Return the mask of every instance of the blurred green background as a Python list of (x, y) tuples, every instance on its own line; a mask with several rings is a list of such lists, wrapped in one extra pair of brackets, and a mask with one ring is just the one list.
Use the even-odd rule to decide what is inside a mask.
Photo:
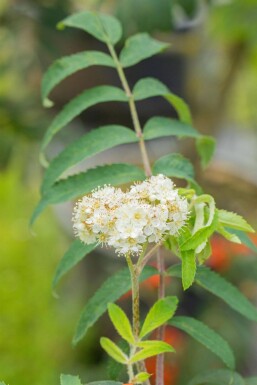
[[(62, 55), (90, 48), (103, 48), (82, 32), (70, 30), (59, 32), (55, 27), (57, 22), (73, 11), (95, 9), (115, 14), (124, 24), (124, 38), (138, 31), (147, 31), (157, 38), (171, 43), (171, 47), (166, 54), (146, 61), (127, 73), (132, 84), (140, 76), (154, 75), (166, 82), (172, 90), (185, 98), (191, 107), (195, 126), (202, 132), (216, 136), (218, 144), (214, 159), (208, 170), (201, 173), (192, 143), (171, 144), (195, 161), (201, 185), (216, 197), (217, 204), (245, 215), (253, 225), (257, 226), (257, 166), (257, 109), (257, 0), (251, 0), (157, 0), (0, 0), (0, 210), (1, 214), (0, 275), (0, 378), (11, 385), (20, 384), (58, 384), (59, 372), (80, 374), (83, 380), (104, 379), (107, 371), (105, 357), (99, 349), (98, 338), (104, 327), (109, 328), (104, 321), (95, 328), (81, 345), (73, 350), (71, 346), (72, 333), (85, 300), (100, 284), (108, 273), (121, 265), (122, 261), (115, 262), (112, 258), (97, 251), (83, 266), (70, 273), (58, 290), (60, 296), (57, 300), (52, 294), (51, 281), (56, 266), (72, 238), (68, 206), (46, 211), (31, 231), (28, 226), (28, 221), (39, 196), (39, 188), (42, 172), (38, 159), (40, 140), (54, 113), (41, 107), (40, 84), (43, 73), (51, 62)], [(230, 341), (236, 351), (238, 368), (251, 375), (257, 348), (251, 341), (251, 333), (256, 333), (254, 327), (222, 308), (220, 303), (194, 290), (183, 296), (177, 284), (173, 284), (182, 299), (185, 312), (206, 320)], [(252, 301), (257, 301), (257, 269), (255, 256), (243, 249), (229, 249), (217, 239), (214, 243), (212, 262), (214, 268), (228, 275)], [(181, 354), (167, 365), (167, 384), (183, 384), (189, 376), (199, 370), (199, 363), (216, 368), (217, 362), (201, 348), (179, 336), (172, 330), (170, 338), (178, 343)], [(49, 156), (53, 155), (83, 130), (88, 130), (105, 121), (129, 122), (128, 110), (117, 111), (101, 106), (92, 109), (64, 131), (50, 149)], [(106, 82), (117, 83), (114, 73), (99, 69), (85, 72), (64, 81), (53, 94), (56, 111), (83, 87)], [(160, 114), (169, 114), (169, 110), (157, 100), (149, 104), (142, 104), (142, 121), (147, 120), (150, 110)], [(156, 294), (154, 281), (143, 289), (143, 304), (147, 305)], [(160, 142), (149, 147), (152, 159), (157, 156)], [(109, 161), (111, 156), (107, 152), (100, 161)], [(118, 150), (114, 156), (121, 156)], [(134, 156), (122, 153), (125, 157)]]

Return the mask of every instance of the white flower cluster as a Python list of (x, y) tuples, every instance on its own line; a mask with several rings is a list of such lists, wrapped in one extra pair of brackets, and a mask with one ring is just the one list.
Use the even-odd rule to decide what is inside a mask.
[(186, 221), (188, 213), (188, 205), (186, 199), (180, 197), (171, 180), (160, 173), (158, 176), (153, 176), (141, 183), (132, 185), (128, 191), (124, 192), (119, 188), (108, 186), (94, 190), (91, 194), (82, 198), (75, 206), (73, 218), (75, 234), (86, 244), (99, 243), (114, 247), (119, 255), (133, 254), (136, 255), (140, 254), (145, 243), (159, 243), (167, 234), (176, 235)]

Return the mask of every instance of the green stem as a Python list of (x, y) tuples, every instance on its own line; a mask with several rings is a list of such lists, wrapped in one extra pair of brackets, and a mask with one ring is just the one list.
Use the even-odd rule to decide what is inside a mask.
[(139, 298), (139, 273), (138, 269), (136, 265), (133, 265), (132, 261), (129, 255), (126, 257), (128, 265), (130, 271), (132, 288), (132, 303), (133, 323), (133, 334), (135, 338), (136, 342), (137, 341), (139, 337), (140, 327), (140, 319)]
[(129, 379), (129, 383), (132, 383), (132, 381), (134, 377), (133, 365), (132, 364), (128, 364), (127, 366), (127, 370)]
[[(161, 247), (159, 247), (157, 251), (157, 260), (160, 277), (160, 279), (158, 291), (158, 299), (164, 298), (165, 296), (165, 264), (164, 257), (161, 252)], [(157, 356), (156, 363), (156, 385), (163, 385), (164, 383), (164, 354), (160, 354)], [(157, 333), (157, 339), (163, 341), (165, 336), (165, 325), (163, 325), (158, 328)]]
[(111, 43), (107, 43), (108, 48), (113, 59), (116, 65), (117, 71), (121, 82), (125, 92), (128, 97), (130, 110), (131, 115), (135, 131), (139, 139), (139, 145), (142, 159), (146, 176), (151, 176), (152, 174), (151, 167), (144, 140), (142, 130), (139, 119), (135, 103), (134, 97), (132, 93), (128, 83), (123, 69), (115, 50)]

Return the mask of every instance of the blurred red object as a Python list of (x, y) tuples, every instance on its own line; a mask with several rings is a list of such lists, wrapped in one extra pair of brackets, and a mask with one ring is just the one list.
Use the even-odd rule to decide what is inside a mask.
[[(212, 251), (212, 256), (208, 259), (207, 264), (215, 270), (220, 271), (226, 271), (230, 267), (232, 260), (235, 256), (246, 256), (251, 254), (251, 250), (247, 246), (240, 244), (230, 242), (223, 238), (219, 236), (214, 236), (211, 241)], [(256, 236), (251, 238), (256, 242)]]

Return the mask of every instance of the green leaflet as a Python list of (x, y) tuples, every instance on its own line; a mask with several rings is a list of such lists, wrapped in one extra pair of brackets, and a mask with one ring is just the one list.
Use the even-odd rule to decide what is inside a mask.
[(156, 116), (158, 117), (153, 117), (148, 120), (144, 127), (143, 134), (144, 132), (144, 139), (147, 140), (155, 139), (156, 138), (168, 136), (187, 137), (197, 138), (201, 136), (199, 132), (190, 125), (181, 121), (174, 119), (163, 117)]
[(96, 51), (84, 51), (58, 59), (51, 65), (45, 73), (42, 80), (41, 92), (43, 104), (47, 103), (49, 106), (49, 101), (47, 98), (52, 89), (64, 79), (70, 75), (80, 70), (96, 65), (101, 65), (116, 68), (112, 58), (108, 55), (104, 53)]
[(218, 210), (219, 223), (223, 226), (234, 229), (239, 230), (246, 232), (254, 232), (254, 229), (248, 224), (244, 218), (237, 214), (233, 212), (231, 212), (224, 210)]
[[(107, 370), (108, 378), (111, 380), (117, 380), (122, 378), (122, 373), (123, 375), (126, 371), (126, 369), (123, 364), (121, 364), (117, 362), (110, 358), (109, 358), (107, 362)], [(126, 341), (122, 339), (121, 339), (119, 340), (118, 340), (117, 344), (126, 355), (129, 355), (130, 351), (130, 347)]]
[[(131, 283), (130, 276), (128, 268), (124, 268), (124, 269), (115, 274), (111, 277), (107, 279), (88, 302), (82, 311), (73, 340), (73, 344), (75, 344), (81, 340), (85, 335), (87, 331), (102, 315), (107, 310), (108, 302), (114, 302), (118, 299), (124, 294), (131, 289)], [(143, 271), (140, 277), (140, 281), (144, 281), (146, 279), (156, 274), (156, 269), (150, 266), (146, 266)]]
[(224, 230), (226, 229), (222, 226), (220, 224), (217, 228), (217, 232), (223, 236), (223, 237), (231, 242), (232, 242), (236, 243), (241, 244), (241, 240), (234, 234), (229, 232), (230, 231)]
[(175, 351), (173, 347), (170, 345), (162, 341), (150, 340), (152, 341), (145, 341), (138, 343), (138, 346), (142, 348), (143, 349), (138, 352), (134, 354), (130, 360), (131, 363), (133, 363), (144, 360), (147, 358), (160, 354), (167, 352), (171, 352), (171, 353)]
[(196, 265), (195, 254), (194, 250), (189, 250), (187, 251), (181, 251), (182, 267), (182, 285), (184, 290), (186, 290), (193, 284), (196, 272)]
[[(257, 310), (255, 306), (234, 286), (217, 273), (204, 266), (198, 266), (195, 278), (195, 283), (215, 295), (221, 299), (226, 303), (233, 309), (248, 319), (257, 322)], [(181, 278), (181, 265), (174, 265), (167, 270), (167, 274), (171, 276)]]
[(200, 156), (201, 160), (201, 164), (203, 168), (207, 167), (211, 160), (214, 154), (215, 149), (216, 145), (216, 142), (214, 138), (209, 136), (202, 136), (198, 138), (196, 142), (197, 151)]
[(82, 173), (71, 176), (58, 182), (49, 188), (45, 194), (43, 194), (42, 198), (38, 205), (34, 211), (31, 220), (31, 226), (47, 205), (52, 204), (59, 203), (74, 199), (89, 193), (98, 186), (102, 186), (106, 184), (119, 185), (139, 180), (144, 180), (145, 176), (143, 170), (133, 165), (122, 163), (120, 164), (115, 164), (100, 166)]
[(150, 374), (146, 372), (142, 372), (138, 373), (135, 377), (134, 376), (133, 383), (137, 384), (138, 383), (142, 383), (144, 382), (151, 377), (151, 374)]
[(110, 357), (111, 357), (116, 361), (123, 364), (126, 364), (128, 360), (128, 358), (116, 344), (112, 342), (109, 338), (103, 337), (100, 339), (100, 343), (102, 347)]
[(178, 114), (180, 120), (184, 123), (191, 124), (192, 122), (190, 111), (186, 103), (181, 98), (174, 94), (162, 83), (158, 80), (154, 78), (145, 78), (138, 81), (135, 86), (133, 90), (134, 97), (136, 101), (146, 99), (151, 97), (162, 96), (173, 106)]
[(212, 249), (211, 245), (210, 240), (208, 240), (205, 246), (201, 252), (197, 254), (197, 258), (200, 265), (204, 263), (211, 255), (212, 253)]
[(133, 344), (135, 343), (131, 325), (129, 320), (124, 311), (118, 306), (115, 304), (111, 303), (109, 304), (108, 305), (108, 313), (111, 320), (115, 328), (122, 338), (126, 340), (128, 343)]
[(138, 139), (135, 133), (129, 129), (125, 127), (117, 125), (110, 125), (101, 127), (91, 131), (73, 142), (52, 160), (48, 168), (46, 169), (41, 189), (43, 193), (61, 176), (64, 171), (78, 163), (84, 159), (88, 158), (100, 152), (121, 144), (137, 142)]
[(83, 111), (96, 104), (104, 102), (115, 101), (126, 102), (128, 99), (126, 95), (122, 89), (116, 87), (108, 86), (100, 86), (89, 89), (83, 92), (79, 95), (74, 98), (68, 103), (64, 107), (56, 116), (47, 130), (44, 136), (42, 143), (42, 152), (52, 139), (54, 135), (70, 122)]
[(235, 359), (232, 351), (230, 347), (226, 341), (218, 334), (203, 323), (191, 317), (177, 316), (168, 322), (172, 326), (176, 327), (185, 332), (212, 352), (222, 360), (230, 369), (234, 369), (235, 365)]
[(52, 287), (55, 288), (60, 279), (73, 267), (79, 262), (96, 247), (96, 244), (87, 245), (83, 243), (79, 240), (75, 240), (70, 246), (59, 263), (56, 270), (52, 284)]
[(60, 384), (63, 385), (82, 385), (82, 384), (79, 377), (78, 376), (74, 376), (70, 375), (61, 374), (60, 379)]
[(154, 39), (146, 33), (139, 33), (127, 39), (123, 48), (120, 54), (120, 60), (123, 67), (129, 67), (134, 65), (166, 49), (169, 45)]
[(177, 298), (173, 296), (169, 296), (164, 298), (157, 301), (151, 308), (148, 313), (141, 329), (139, 337), (142, 338), (146, 335), (160, 326), (164, 324), (172, 317), (176, 310), (178, 302)]
[(211, 223), (211, 224), (207, 226), (201, 228), (194, 234), (189, 238), (185, 240), (185, 242), (181, 244), (180, 248), (182, 251), (193, 250), (197, 249), (197, 247), (201, 245), (208, 240), (208, 239), (213, 233), (216, 230), (218, 222), (218, 217), (217, 212), (216, 210)]
[(180, 154), (173, 153), (164, 156), (159, 159), (154, 163), (153, 168), (153, 173), (156, 175), (160, 173), (170, 177), (174, 177), (184, 179), (190, 182), (193, 181), (194, 183), (194, 169), (192, 163), (187, 159)]
[(87, 11), (83, 12), (76, 13), (66, 18), (59, 23), (57, 27), (62, 30), (65, 26), (81, 29), (90, 34), (99, 40), (106, 43), (111, 42), (109, 43), (115, 44), (121, 39), (122, 33), (122, 28), (120, 23), (117, 19), (112, 16), (94, 12)]
[(215, 370), (206, 372), (198, 375), (191, 380), (187, 385), (203, 385), (207, 384), (216, 385), (245, 385), (243, 378), (237, 373), (226, 369), (218, 369), (220, 370)]

